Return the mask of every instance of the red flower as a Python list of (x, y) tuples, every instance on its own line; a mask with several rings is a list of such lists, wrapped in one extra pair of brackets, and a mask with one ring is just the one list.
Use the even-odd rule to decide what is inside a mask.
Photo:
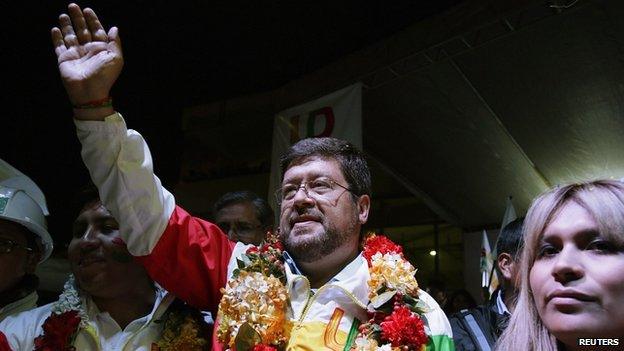
[(386, 237), (379, 235), (372, 235), (367, 238), (365, 242), (364, 247), (363, 254), (370, 266), (371, 261), (371, 257), (378, 252), (382, 254), (393, 253), (402, 254), (402, 247), (396, 244)]
[(259, 251), (257, 247), (256, 246), (252, 246), (250, 247), (246, 250), (246, 254), (257, 253)]
[(268, 345), (262, 344), (257, 344), (250, 350), (253, 351), (276, 351), (278, 350), (274, 347)]
[(413, 349), (419, 350), (421, 346), (427, 343), (428, 339), (424, 329), (424, 324), (422, 320), (408, 308), (404, 306), (396, 306), (391, 315), (386, 317), (384, 321), (380, 325), (382, 330), (381, 335), (382, 341), (391, 343), (392, 347), (396, 347), (407, 346)]
[(42, 327), (44, 334), (34, 339), (35, 347), (35, 351), (56, 351), (75, 350), (71, 344), (79, 326), (81, 320), (77, 311), (72, 310), (61, 314), (52, 313), (45, 321)]
[(276, 241), (278, 242), (275, 242), (272, 246), (276, 249), (280, 251), (283, 251), (284, 249), (284, 247), (281, 241)]

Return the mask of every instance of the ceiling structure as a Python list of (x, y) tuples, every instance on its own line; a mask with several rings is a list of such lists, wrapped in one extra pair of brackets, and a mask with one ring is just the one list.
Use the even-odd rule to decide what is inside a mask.
[[(581, 1), (573, 3), (534, 1), (511, 1), (506, 8), (494, 8), (481, 1), (467, 1), (433, 18), (419, 22), (389, 38), (343, 58), (274, 90), (197, 106), (186, 110), (183, 129), (187, 140), (185, 165), (198, 170), (208, 155), (212, 155), (210, 166), (237, 173), (237, 165), (225, 164), (214, 157), (242, 161), (257, 171), (253, 182), (240, 175), (237, 183), (265, 193), (270, 149), (271, 121), (276, 112), (358, 81), (364, 82), (363, 103), (364, 150), (369, 156), (373, 171), (374, 209), (371, 220), (374, 228), (441, 222), (447, 222), (468, 230), (496, 227), (501, 222), (507, 197), (511, 196), (519, 213), (524, 213), (535, 196), (553, 185), (597, 177), (620, 178), (624, 176), (624, 161), (617, 152), (624, 144), (624, 121), (622, 117), (622, 42), (624, 27), (617, 18), (624, 13), (624, 5), (617, 1)], [(204, 188), (206, 198), (214, 198), (224, 186), (212, 186), (210, 182), (182, 183), (176, 188), (182, 200)]]

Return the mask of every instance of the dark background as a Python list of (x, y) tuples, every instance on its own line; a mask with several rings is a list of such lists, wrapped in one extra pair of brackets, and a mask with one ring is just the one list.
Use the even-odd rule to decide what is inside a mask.
[[(93, 7), (106, 28), (116, 24), (120, 29), (126, 63), (121, 77), (112, 92), (116, 109), (123, 113), (130, 127), (139, 130), (148, 141), (156, 162), (156, 171), (166, 186), (171, 187), (178, 181), (182, 149), (181, 116), (183, 108), (235, 96), (275, 89), (292, 80), (395, 33), (413, 23), (448, 9), (460, 0), (416, 1), (234, 1), (91, 1), (78, 4)], [(79, 157), (79, 145), (75, 136), (70, 107), (58, 75), (55, 56), (49, 38), (49, 29), (56, 24), (56, 17), (66, 9), (67, 1), (24, 1), (11, 5), (0, 5), (3, 18), (0, 33), (1, 43), (2, 110), (2, 158), (33, 178), (46, 194), (51, 214), (48, 226), (60, 249), (69, 236), (71, 223), (76, 213), (71, 201), (76, 191), (88, 182), (88, 175)]]

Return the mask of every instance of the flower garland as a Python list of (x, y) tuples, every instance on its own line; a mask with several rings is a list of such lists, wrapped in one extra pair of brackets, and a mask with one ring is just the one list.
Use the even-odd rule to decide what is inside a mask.
[(368, 306), (369, 321), (361, 325), (352, 350), (356, 351), (391, 350), (423, 350), (428, 341), (424, 323), (421, 317), (426, 307), (418, 298), (418, 285), (415, 277), (416, 269), (404, 258), (401, 247), (395, 244), (386, 237), (372, 234), (365, 239), (363, 254), (368, 263), (371, 277), (368, 282), (370, 302)]
[[(260, 248), (252, 247), (236, 261), (238, 268), (234, 270), (233, 277), (222, 290), (223, 296), (219, 306), (218, 319), (220, 323), (217, 333), (219, 341), (238, 351), (270, 351), (283, 350), (288, 340), (286, 313), (288, 296), (283, 259), (283, 246), (275, 236), (271, 236)], [(368, 282), (370, 303), (368, 307), (369, 321), (361, 325), (352, 350), (357, 351), (388, 350), (423, 350), (428, 340), (424, 323), (419, 315), (425, 312), (425, 306), (418, 300), (418, 285), (415, 277), (416, 269), (404, 258), (401, 247), (383, 236), (369, 234), (365, 239), (363, 245), (363, 255), (368, 264), (371, 278)]]
[[(88, 323), (88, 316), (82, 304), (79, 292), (75, 284), (74, 276), (70, 275), (58, 300), (53, 304), (50, 315), (42, 324), (43, 334), (34, 339), (35, 351), (75, 351), (73, 344), (80, 330), (84, 330), (96, 336), (95, 330)], [(155, 322), (164, 324), (160, 340), (152, 348), (160, 351), (175, 350), (202, 350), (207, 349), (209, 337), (203, 317), (200, 312), (187, 306), (176, 299), (167, 310), (161, 319)]]
[(75, 286), (75, 278), (71, 274), (64, 285), (64, 289), (57, 302), (53, 304), (51, 314), (44, 322), (42, 326), (43, 334), (35, 338), (34, 343), (35, 351), (74, 351), (73, 343), (77, 335), (80, 328), (86, 328), (88, 319), (87, 315), (81, 305), (81, 300), (78, 292)]
[(268, 237), (264, 244), (260, 248), (252, 247), (236, 261), (238, 268), (234, 270), (233, 277), (221, 291), (223, 296), (219, 305), (218, 314), (219, 326), (217, 330), (219, 341), (238, 351), (268, 351), (282, 349), (288, 340), (288, 335), (285, 329), (288, 294), (285, 285), (286, 281), (285, 270), (282, 260), (283, 246), (274, 235)]
[[(189, 306), (180, 300), (176, 299), (169, 307), (163, 318), (157, 321), (164, 324), (161, 339), (157, 342), (157, 350), (207, 350), (209, 345), (210, 331), (205, 322), (203, 316), (200, 311)], [(153, 346), (152, 350), (156, 349)]]

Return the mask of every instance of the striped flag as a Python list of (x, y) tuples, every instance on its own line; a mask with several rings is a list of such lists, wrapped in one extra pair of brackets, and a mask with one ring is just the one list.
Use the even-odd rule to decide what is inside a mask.
[(495, 271), (491, 276), (491, 274), (493, 267), (493, 260), (491, 248), (489, 242), (487, 235), (487, 231), (483, 230), (482, 243), (481, 247), (480, 270), (482, 278), (481, 287), (489, 289), (490, 295), (496, 288), (492, 289), (492, 286), (496, 287), (498, 284), (498, 278)]

